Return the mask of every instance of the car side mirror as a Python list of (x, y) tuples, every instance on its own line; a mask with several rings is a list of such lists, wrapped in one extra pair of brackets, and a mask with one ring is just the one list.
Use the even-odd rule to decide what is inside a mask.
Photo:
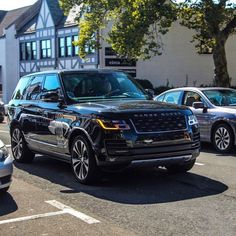
[(154, 90), (150, 89), (145, 89), (146, 93), (152, 98), (154, 98), (154, 94), (155, 94)]
[(206, 113), (207, 112), (207, 108), (204, 104), (203, 102), (194, 102), (192, 106), (193, 106), (194, 109), (203, 109), (203, 113)]
[(50, 92), (46, 92), (41, 95), (41, 100), (45, 102), (60, 102), (60, 98), (58, 93), (54, 91), (48, 91)]

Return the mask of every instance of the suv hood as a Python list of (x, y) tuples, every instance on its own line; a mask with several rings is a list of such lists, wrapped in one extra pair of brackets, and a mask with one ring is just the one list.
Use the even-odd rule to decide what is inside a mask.
[(177, 111), (184, 110), (190, 110), (184, 106), (179, 106), (172, 104), (163, 103), (155, 101), (149, 100), (139, 101), (141, 100), (132, 100), (128, 101), (122, 100), (113, 101), (109, 100), (111, 101), (103, 101), (99, 102), (99, 101), (94, 102), (82, 103), (74, 105), (80, 110), (84, 110), (82, 109), (93, 111), (98, 113), (105, 112), (128, 112), (149, 111), (154, 111), (166, 109), (171, 110), (179, 110)]

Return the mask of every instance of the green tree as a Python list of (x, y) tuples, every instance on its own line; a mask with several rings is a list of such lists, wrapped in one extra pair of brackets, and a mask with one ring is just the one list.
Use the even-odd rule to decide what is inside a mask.
[(227, 39), (235, 32), (236, 24), (236, 17), (235, 6), (231, 4), (229, 0), (200, 0), (196, 1), (188, 0), (185, 2), (178, 5), (179, 13), (181, 24), (196, 31), (193, 37), (193, 41), (197, 42), (195, 47), (199, 50), (201, 46), (211, 48), (213, 49), (213, 59), (215, 68), (214, 83), (217, 86), (229, 87), (231, 81), (228, 73), (225, 47)]
[(153, 55), (159, 55), (162, 50), (162, 44), (159, 36), (166, 33), (176, 16), (174, 6), (173, 4), (168, 3), (164, 0), (60, 0), (60, 5), (67, 14), (74, 5), (80, 6), (80, 11), (77, 18), (79, 24), (80, 32), (79, 41), (76, 43), (80, 49), (79, 55), (83, 58), (87, 55), (86, 47), (95, 48), (99, 48), (99, 43), (102, 36), (98, 33), (101, 29), (106, 28), (112, 21), (112, 26), (109, 31), (107, 37), (103, 39), (109, 42), (114, 50), (121, 56), (131, 59), (135, 59), (142, 58), (146, 59)]
[(213, 49), (213, 57), (215, 68), (215, 75), (214, 82), (216, 86), (230, 87), (230, 79), (227, 68), (227, 62), (225, 48), (226, 42), (230, 35), (235, 32), (236, 24), (236, 15), (235, 6), (229, 3), (229, 0), (187, 0), (183, 3), (178, 3), (174, 4), (169, 0), (73, 0), (59, 0), (62, 8), (68, 13), (71, 8), (75, 6), (80, 6), (80, 11), (77, 17), (80, 29), (80, 35), (79, 40), (76, 44), (80, 47), (80, 57), (85, 57), (87, 53), (86, 49), (88, 46), (92, 48), (98, 48), (101, 37), (99, 33), (101, 29), (106, 28), (111, 21), (112, 26), (108, 33), (107, 38), (102, 38), (109, 42), (114, 50), (120, 55), (132, 59), (136, 59), (140, 58), (147, 59), (154, 55), (160, 55), (163, 47), (159, 36), (167, 33), (172, 22), (178, 18), (181, 24), (196, 32), (192, 39), (196, 42), (196, 48), (202, 45)]

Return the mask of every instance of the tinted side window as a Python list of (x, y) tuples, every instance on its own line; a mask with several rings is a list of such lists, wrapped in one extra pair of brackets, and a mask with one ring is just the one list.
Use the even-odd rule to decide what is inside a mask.
[(163, 102), (171, 103), (176, 104), (178, 104), (180, 99), (181, 93), (181, 91), (176, 91), (174, 92), (166, 93), (165, 98), (164, 97)]
[(38, 75), (40, 76), (36, 76), (31, 80), (30, 84), (27, 89), (25, 96), (24, 96), (26, 100), (35, 100), (39, 99), (39, 95), (41, 92), (42, 84), (44, 77), (43, 75)]
[(56, 91), (60, 90), (61, 86), (60, 85), (60, 81), (59, 83), (58, 77), (55, 73), (54, 75), (47, 75), (45, 78), (44, 86), (43, 87), (43, 91), (45, 92), (52, 91)]
[(29, 84), (30, 77), (22, 77), (19, 81), (15, 90), (14, 95), (13, 93), (12, 99), (16, 99), (17, 100), (22, 99), (23, 94), (24, 95), (28, 82)]
[(165, 94), (161, 96), (156, 99), (156, 101), (162, 102), (165, 96)]
[(186, 92), (185, 95), (183, 103), (183, 105), (190, 106), (192, 106), (194, 102), (198, 102), (203, 101), (199, 94), (195, 92), (189, 91), (190, 92)]

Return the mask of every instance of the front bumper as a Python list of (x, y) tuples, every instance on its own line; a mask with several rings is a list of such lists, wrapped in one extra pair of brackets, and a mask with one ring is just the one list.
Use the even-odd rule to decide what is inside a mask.
[(11, 157), (9, 156), (4, 162), (0, 162), (0, 189), (7, 188), (5, 187), (9, 187), (12, 181), (13, 166), (12, 161), (13, 161)]
[(195, 132), (191, 134), (187, 132), (173, 132), (169, 134), (161, 135), (155, 134), (147, 136), (146, 135), (142, 136), (134, 134), (131, 139), (123, 134), (123, 140), (121, 137), (117, 137), (114, 139), (104, 140), (104, 147), (98, 157), (98, 165), (102, 166), (106, 166), (132, 162), (133, 163), (146, 163), (156, 165), (164, 165), (187, 162), (197, 158), (200, 153), (200, 134), (196, 129)]

